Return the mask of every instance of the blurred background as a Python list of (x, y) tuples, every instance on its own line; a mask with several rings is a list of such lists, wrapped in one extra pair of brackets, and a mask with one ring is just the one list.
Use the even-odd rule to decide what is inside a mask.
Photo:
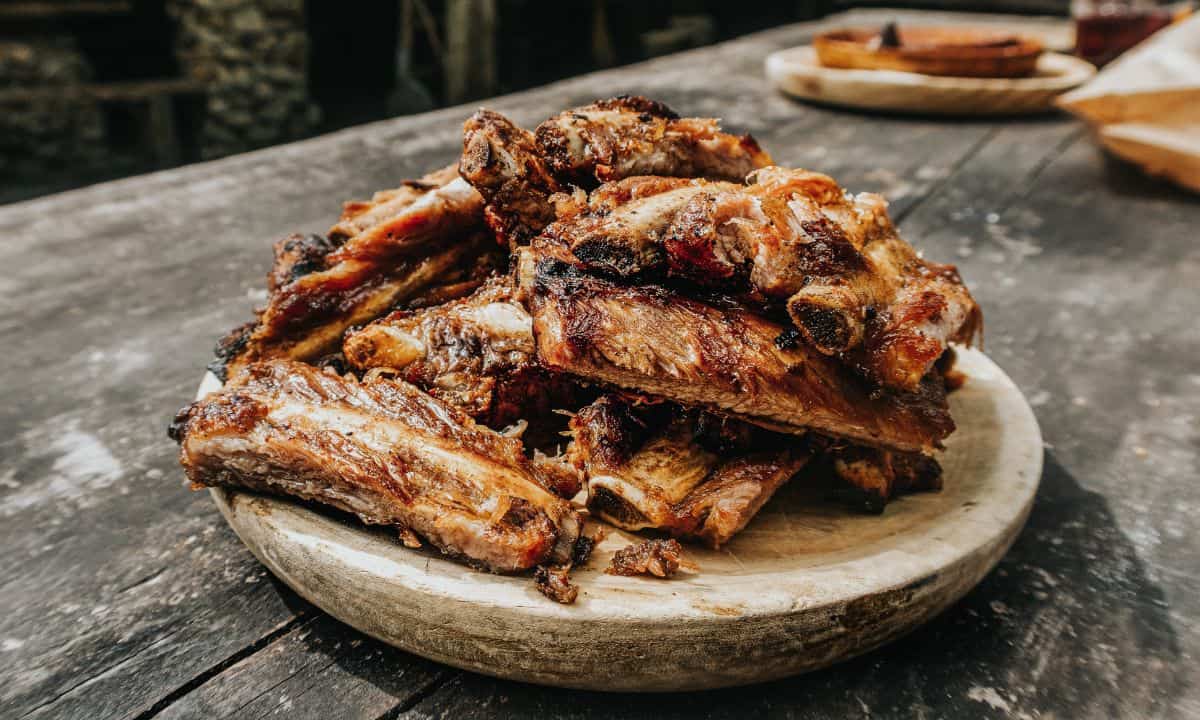
[[(264, 147), (378, 119), (414, 113), (526, 88), (577, 74), (717, 42), (746, 33), (871, 3), (830, 0), (552, 0), (163, 0), (0, 0), (0, 204), (106, 180)], [(1066, 15), (1070, 0), (941, 0), (901, 3), (894, 0), (888, 6)]]

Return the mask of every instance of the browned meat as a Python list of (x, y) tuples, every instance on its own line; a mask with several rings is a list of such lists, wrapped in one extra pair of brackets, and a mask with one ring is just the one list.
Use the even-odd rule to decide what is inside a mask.
[(684, 563), (683, 556), (683, 549), (679, 542), (673, 539), (650, 539), (637, 544), (624, 547), (615, 553), (606, 572), (610, 574), (626, 576), (649, 575), (660, 578), (671, 578)]
[(569, 565), (540, 566), (535, 569), (535, 586), (537, 590), (550, 599), (563, 604), (572, 604), (577, 599), (579, 588), (570, 581), (569, 573), (571, 568)]
[(324, 258), (339, 246), (339, 242), (333, 238), (314, 234), (306, 235), (294, 234), (274, 242), (274, 264), (267, 278), (269, 292), (274, 293), (299, 278), (312, 273), (324, 267)]
[(679, 537), (697, 539), (717, 548), (739, 533), (778, 488), (802, 468), (810, 456), (802, 440), (791, 436), (780, 436), (733, 421), (724, 421), (706, 413), (685, 412), (670, 402), (637, 406), (615, 395), (606, 395), (576, 414), (571, 423), (573, 439), (566, 455), (586, 474), (589, 511), (626, 530), (656, 529)]
[(456, 298), (471, 292), (502, 264), (502, 257), (490, 252), (490, 243), (484, 234), (476, 233), (445, 249), (395, 264), (382, 275), (368, 264), (356, 261), (340, 263), (332, 268), (298, 278), (271, 295), (267, 308), (260, 313), (258, 319), (237, 328), (218, 343), (215, 360), (209, 367), (223, 380), (249, 364), (262, 360), (280, 358), (310, 361), (337, 350), (347, 328), (370, 321), (394, 308)]
[(395, 190), (378, 194), (372, 203), (350, 204), (328, 238), (293, 236), (276, 243), (276, 263), (268, 278), (270, 293), (267, 307), (260, 312), (256, 321), (235, 330), (219, 343), (213, 370), (222, 378), (252, 362), (274, 358), (311, 360), (337, 350), (345, 329), (367, 322), (406, 302), (422, 303), (426, 293), (438, 298), (459, 297), (470, 292), (503, 261), (487, 240), (482, 221), (482, 202), (477, 192), (461, 179), (451, 179), (444, 170)]
[(824, 356), (803, 343), (782, 347), (774, 341), (785, 331), (783, 326), (736, 306), (721, 310), (658, 286), (625, 285), (588, 275), (537, 246), (521, 252), (517, 273), (533, 319), (538, 356), (546, 366), (597, 381), (664, 397), (686, 405), (709, 407), (771, 429), (793, 433), (812, 430), (864, 444), (912, 452), (931, 452), (953, 429), (940, 376), (931, 373), (916, 392), (876, 391), (836, 359)]
[(278, 360), (250, 365), (222, 390), (182, 410), (171, 430), (181, 445), (181, 462), (194, 486), (226, 486), (287, 495), (322, 503), (357, 515), (365, 522), (406, 528), (445, 552), (497, 572), (516, 572), (549, 562), (569, 563), (582, 527), (579, 516), (554, 492), (555, 472), (526, 457), (520, 442), (475, 424), (470, 418), (404, 382), (370, 378), (361, 382), (296, 362)]
[(355, 230), (327, 260), (329, 265), (351, 260), (378, 261), (410, 255), (430, 245), (444, 246), (448, 239), (481, 227), (483, 199), (471, 185), (448, 169), (442, 169), (406, 186), (398, 194), (378, 203), (373, 202), (371, 208), (348, 217), (344, 211), (342, 220), (332, 228), (331, 235), (340, 238), (342, 231)]
[(531, 319), (525, 308), (515, 299), (511, 280), (497, 278), (466, 299), (414, 311), (399, 311), (347, 335), (343, 353), (351, 366), (361, 371), (377, 368), (391, 368), (403, 378), (491, 427), (501, 428), (525, 418), (534, 421), (550, 416), (555, 409), (573, 407), (579, 390), (577, 380), (545, 370), (536, 359)]
[(702, 284), (754, 291), (783, 303), (807, 342), (827, 355), (856, 350), (845, 359), (883, 385), (914, 391), (950, 342), (971, 342), (979, 327), (979, 309), (952, 266), (924, 262), (895, 232), (882, 198), (871, 194), (849, 195), (829, 177), (812, 172), (771, 167), (755, 171), (749, 184), (636, 176), (600, 187), (588, 198), (561, 205), (560, 219), (545, 229), (545, 237), (568, 248), (586, 268), (624, 276), (679, 275)]
[(518, 126), (501, 114), (487, 110), (479, 110), (466, 121), (463, 128), (463, 151), (459, 165), (460, 174), (481, 193), (485, 200), (485, 218), (501, 243), (514, 247), (525, 243), (555, 218), (550, 196), (565, 189), (552, 174), (537, 150), (532, 133)]
[(718, 120), (703, 118), (682, 118), (662, 103), (636, 96), (621, 96), (565, 111), (539, 125), (535, 132), (537, 146), (555, 174), (563, 180), (583, 187), (637, 175), (700, 177), (740, 181), (752, 170), (772, 164), (770, 157), (750, 135), (736, 136), (721, 132)]
[(834, 473), (845, 485), (837, 494), (871, 512), (881, 512), (889, 501), (902, 494), (925, 491), (939, 491), (942, 487), (942, 470), (937, 461), (925, 455), (910, 453), (896, 453), (874, 448), (851, 446), (831, 450), (828, 456)]
[(715, 119), (680, 118), (663, 105), (640, 97), (621, 97), (566, 111), (546, 121), (532, 134), (498, 113), (482, 109), (465, 122), (463, 152), (458, 170), (485, 197), (487, 220), (501, 241), (513, 246), (523, 245), (555, 219), (554, 195), (575, 186), (591, 188), (599, 183), (635, 175), (656, 175), (674, 177), (704, 177), (740, 181), (752, 170), (770, 165), (770, 157), (748, 136), (739, 137), (720, 132)]

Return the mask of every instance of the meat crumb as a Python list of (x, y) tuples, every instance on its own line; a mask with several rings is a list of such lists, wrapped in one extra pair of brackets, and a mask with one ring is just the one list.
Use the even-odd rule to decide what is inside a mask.
[(570, 582), (569, 573), (571, 566), (549, 566), (543, 565), (536, 568), (534, 577), (536, 588), (545, 596), (557, 602), (564, 604), (571, 604), (575, 602), (579, 591), (578, 587)]
[(414, 549), (422, 547), (422, 543), (419, 537), (410, 529), (406, 527), (400, 526), (397, 529), (399, 537), (403, 545), (408, 548)]
[(613, 575), (632, 576), (647, 574), (662, 578), (671, 578), (684, 562), (682, 557), (683, 549), (679, 542), (673, 539), (666, 540), (647, 540), (635, 545), (628, 546), (616, 551), (606, 572)]

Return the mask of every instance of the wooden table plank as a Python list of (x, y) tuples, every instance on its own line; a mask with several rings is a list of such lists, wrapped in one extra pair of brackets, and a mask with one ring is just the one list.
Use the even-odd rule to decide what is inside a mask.
[(1187, 658), (1197, 647), (1193, 510), (1200, 500), (1188, 477), (1196, 456), (1195, 410), (1200, 381), (1186, 359), (1196, 356), (1197, 256), (1188, 232), (1200, 219), (1195, 202), (1104, 162), (1069, 121), (1003, 124), (879, 118), (800, 106), (770, 92), (760, 79), (763, 55), (806, 38), (815, 26), (793, 26), (711, 48), (577, 79), (489, 103), (530, 123), (564, 106), (619, 92), (647, 91), (689, 114), (717, 114), (759, 136), (781, 162), (826, 170), (852, 188), (886, 191), (905, 232), (934, 257), (957, 260), (986, 306), (991, 352), (1033, 398), (1052, 446), (1047, 475), (1030, 527), (1001, 568), (962, 604), (904, 642), (860, 660), (807, 678), (692, 698), (622, 698), (546, 690), (445, 672), (405, 653), (379, 647), (317, 613), (270, 579), (223, 525), (205, 496), (183, 492), (164, 423), (192, 391), (213, 338), (245, 317), (260, 295), (270, 239), (293, 230), (323, 230), (343, 199), (360, 196), (453, 158), (466, 107), (381, 123), (295, 145), (0, 208), (0, 339), (17, 349), (0, 369), (0, 517), (0, 712), (2, 716), (106, 717), (285, 714), (290, 717), (371, 717), (386, 710), (418, 716), (481, 717), (540, 711), (551, 717), (712, 711), (716, 715), (861, 714), (906, 716), (925, 707), (930, 715), (1088, 709), (1128, 716), (1197, 706), (1197, 689), (1185, 687)]

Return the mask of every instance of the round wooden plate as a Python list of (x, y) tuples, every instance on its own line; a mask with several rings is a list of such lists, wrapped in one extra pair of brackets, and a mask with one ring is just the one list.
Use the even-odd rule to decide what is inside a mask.
[(1045, 52), (1039, 58), (1035, 75), (1024, 78), (979, 78), (930, 76), (900, 71), (826, 68), (820, 65), (813, 47), (798, 47), (772, 53), (766, 60), (766, 72), (769, 79), (782, 92), (799, 98), (835, 105), (866, 109), (904, 112), (968, 115), (1021, 114), (1051, 110), (1057, 96), (1083, 83), (1095, 74), (1095, 67), (1080, 59), (1064, 54)]
[(631, 541), (631, 536), (612, 530), (584, 568), (572, 573), (582, 592), (574, 606), (558, 605), (537, 593), (529, 576), (497, 576), (474, 571), (430, 552), (406, 549), (390, 534), (284, 500), (237, 492), (211, 491), (223, 515), (251, 551), (281, 580), (334, 617), (380, 640), (440, 662), (495, 676), (543, 684), (611, 691), (661, 691), (711, 688), (763, 681), (815, 669), (861, 654), (909, 632), (955, 602), (982, 579), (1011, 545), (1027, 517), (1041, 474), (1043, 445), (1034, 415), (1015, 385), (983, 353), (962, 349), (959, 363), (970, 379), (950, 400), (959, 429), (950, 437), (943, 458), (945, 490), (897, 499), (879, 516), (865, 515), (822, 500), (799, 480), (785, 486), (746, 529), (721, 551), (688, 548), (699, 570), (668, 580), (604, 575), (610, 554)]

